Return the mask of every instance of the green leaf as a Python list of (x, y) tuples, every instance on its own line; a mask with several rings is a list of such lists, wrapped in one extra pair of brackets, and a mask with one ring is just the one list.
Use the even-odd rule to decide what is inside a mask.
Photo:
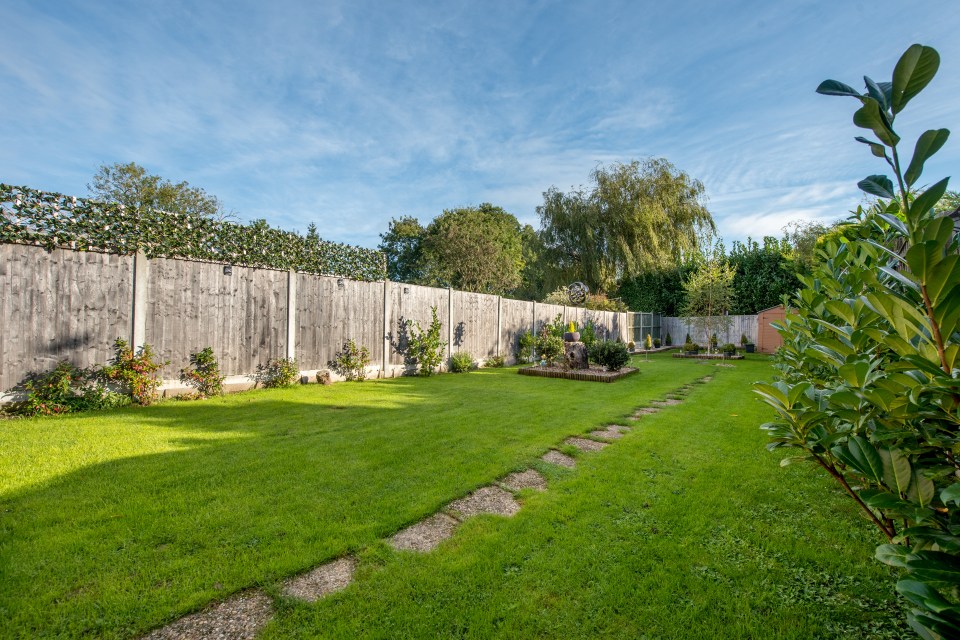
[(941, 501), (946, 505), (950, 502), (954, 502), (955, 504), (960, 505), (960, 483), (954, 483), (942, 490), (940, 494)]
[(881, 108), (881, 109), (885, 111), (889, 109), (889, 105), (887, 96), (877, 83), (867, 76), (864, 76), (864, 80), (868, 93), (873, 99), (877, 101)]
[(856, 126), (873, 131), (880, 141), (890, 147), (894, 147), (898, 144), (900, 140), (899, 136), (895, 133), (881, 110), (877, 101), (872, 98), (863, 98), (863, 106), (854, 113), (853, 121)]
[(891, 108), (894, 114), (899, 113), (913, 97), (923, 90), (936, 74), (940, 63), (940, 58), (938, 53), (935, 49), (917, 44), (910, 46), (897, 63), (893, 75)]
[(879, 197), (891, 199), (895, 197), (894, 192), (894, 186), (891, 180), (883, 175), (872, 175), (858, 182), (857, 186), (865, 192)]
[(933, 240), (929, 240), (915, 244), (907, 250), (905, 257), (908, 265), (911, 271), (921, 283), (925, 283), (929, 276), (930, 269), (935, 265), (938, 260), (940, 251), (937, 242)]
[(874, 156), (887, 159), (886, 148), (881, 144), (870, 140), (861, 136), (856, 136), (855, 140), (869, 146)]
[(921, 175), (925, 161), (934, 155), (944, 145), (948, 138), (950, 133), (948, 129), (943, 128), (935, 130), (929, 130), (925, 132), (918, 138), (910, 164), (905, 173), (904, 178), (908, 186), (912, 186)]
[(883, 473), (884, 483), (889, 488), (895, 491), (901, 496), (906, 494), (912, 479), (912, 472), (910, 463), (908, 458), (900, 449), (880, 448), (879, 453), (883, 462)]
[(908, 548), (900, 545), (888, 544), (884, 544), (877, 547), (875, 553), (875, 558), (879, 561), (890, 566), (906, 568), (908, 561), (915, 558)]
[(951, 178), (945, 178), (919, 195), (910, 207), (910, 216), (917, 219), (931, 209), (940, 201), (947, 189), (947, 184)]
[(882, 483), (883, 471), (883, 465), (881, 457), (874, 446), (861, 436), (850, 436), (846, 449), (840, 445), (831, 450), (845, 464), (869, 479), (878, 483)]
[(926, 507), (932, 501), (935, 494), (935, 487), (933, 483), (930, 479), (918, 474), (913, 474), (907, 493), (910, 500)]
[(858, 98), (862, 97), (860, 93), (852, 87), (844, 83), (834, 80), (825, 80), (817, 87), (816, 92), (823, 95), (840, 96), (848, 96)]
[(926, 281), (927, 292), (932, 305), (936, 306), (944, 297), (951, 294), (960, 282), (960, 257), (956, 254), (951, 254), (946, 256), (934, 265), (929, 271)]

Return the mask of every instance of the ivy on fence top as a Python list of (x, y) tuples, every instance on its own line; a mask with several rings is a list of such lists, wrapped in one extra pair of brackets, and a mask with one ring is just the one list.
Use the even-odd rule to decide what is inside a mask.
[(135, 211), (115, 203), (108, 203), (0, 183), (0, 243), (34, 244), (50, 250), (58, 248), (132, 255), (141, 250), (149, 257), (182, 258), (238, 265), (300, 271), (317, 274), (334, 275), (369, 281), (386, 279), (385, 256), (379, 251), (332, 242), (270, 227), (264, 224), (244, 225), (150, 209)]

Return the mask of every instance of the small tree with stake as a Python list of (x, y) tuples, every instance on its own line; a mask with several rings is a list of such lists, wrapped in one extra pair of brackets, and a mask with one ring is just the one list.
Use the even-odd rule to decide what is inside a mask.
[(916, 187), (926, 161), (944, 145), (950, 133), (945, 129), (928, 130), (919, 137), (907, 168), (903, 171), (894, 121), (911, 99), (924, 89), (937, 72), (940, 57), (933, 48), (914, 44), (899, 59), (890, 82), (876, 82), (866, 77), (864, 95), (843, 83), (829, 79), (820, 85), (818, 93), (852, 97), (861, 105), (852, 118), (855, 125), (872, 132), (876, 139), (855, 138), (891, 167), (895, 182), (884, 175), (871, 175), (858, 183), (861, 189), (881, 199), (868, 211), (862, 209), (842, 231), (844, 242), (829, 241), (821, 251), (822, 259), (812, 275), (801, 277), (803, 285), (779, 329), (785, 340), (777, 362), (782, 374), (775, 384), (756, 384), (755, 391), (777, 412), (777, 418), (763, 427), (772, 439), (767, 448), (794, 448), (801, 454), (782, 462), (811, 461), (824, 469), (869, 517), (887, 542), (876, 550), (878, 560), (903, 569), (896, 590), (913, 605), (907, 621), (922, 638), (960, 638), (960, 393), (960, 258), (953, 218), (937, 214), (935, 207), (948, 186), (946, 178), (922, 190)]

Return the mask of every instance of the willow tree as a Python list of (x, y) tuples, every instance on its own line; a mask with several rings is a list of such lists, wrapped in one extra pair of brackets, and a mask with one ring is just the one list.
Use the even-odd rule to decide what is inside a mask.
[(584, 281), (595, 291), (610, 290), (620, 279), (679, 262), (684, 255), (698, 252), (705, 232), (712, 232), (715, 228), (711, 215), (705, 207), (704, 185), (662, 158), (648, 159), (597, 167), (591, 175), (592, 187), (564, 193), (553, 187), (544, 193), (544, 203), (537, 208), (541, 223), (544, 262), (548, 267), (548, 288), (576, 280)]

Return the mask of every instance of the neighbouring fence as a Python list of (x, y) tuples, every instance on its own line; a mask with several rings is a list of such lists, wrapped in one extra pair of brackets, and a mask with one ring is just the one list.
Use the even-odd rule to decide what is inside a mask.
[[(757, 343), (758, 319), (757, 315), (730, 315), (725, 327), (721, 326), (717, 334), (719, 344), (732, 343), (739, 346), (742, 334), (746, 336), (749, 342)], [(661, 339), (665, 339), (667, 333), (671, 334), (673, 345), (682, 345), (688, 333), (692, 341), (701, 344), (706, 344), (708, 338), (701, 329), (697, 329), (693, 318), (663, 316), (661, 320)]]
[(593, 322), (604, 337), (629, 341), (631, 325), (626, 313), (605, 312), (508, 299), (503, 297), (383, 281), (361, 281), (299, 272), (232, 265), (228, 275), (224, 264), (159, 257), (148, 259), (143, 253), (124, 255), (0, 243), (0, 392), (10, 389), (31, 372), (48, 371), (64, 358), (81, 367), (107, 363), (111, 356), (116, 337), (154, 346), (159, 358), (171, 362), (162, 369), (162, 377), (172, 381), (188, 363), (190, 353), (211, 346), (226, 376), (252, 375), (257, 365), (275, 357), (295, 357), (304, 373), (326, 368), (348, 338), (369, 349), (374, 375), (391, 376), (403, 373), (407, 320), (418, 322), (425, 328), (431, 322), (431, 307), (436, 306), (448, 352), (467, 351), (480, 361), (499, 354), (513, 362), (518, 333), (535, 329), (559, 315), (564, 321)]

